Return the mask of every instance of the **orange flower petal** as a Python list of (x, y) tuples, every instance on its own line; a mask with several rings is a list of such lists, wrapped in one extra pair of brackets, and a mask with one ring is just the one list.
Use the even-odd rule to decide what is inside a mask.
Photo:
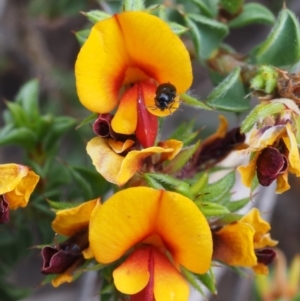
[(138, 170), (140, 170), (144, 163), (144, 159), (156, 153), (168, 153), (172, 154), (174, 151), (174, 149), (170, 148), (165, 149), (160, 147), (152, 147), (144, 149), (140, 151), (131, 151), (124, 157), (117, 154), (110, 148), (108, 144), (108, 140), (100, 137), (95, 137), (88, 142), (87, 147), (87, 152), (92, 159), (93, 164), (96, 168), (99, 173), (109, 182), (117, 184), (121, 186), (127, 182)]
[(52, 227), (54, 231), (62, 235), (71, 236), (78, 232), (87, 228), (88, 227), (90, 218), (94, 208), (101, 205), (99, 198), (84, 203), (76, 207), (68, 209), (61, 210), (56, 212), (56, 216), (52, 223)]
[(269, 267), (261, 263), (258, 263), (258, 264), (252, 267), (253, 271), (257, 274), (266, 275), (268, 275), (269, 271), (268, 268)]
[(111, 124), (113, 130), (117, 133), (125, 134), (129, 135), (134, 133), (136, 129), (137, 123), (137, 96), (138, 94), (137, 85), (136, 85), (128, 89), (123, 95), (120, 102), (116, 113), (113, 119)]
[(282, 137), (283, 140), (289, 151), (288, 158), (290, 164), (289, 165), (289, 171), (299, 177), (300, 175), (300, 163), (299, 152), (297, 142), (295, 135), (292, 130), (290, 124), (286, 124), (286, 126), (287, 136)]
[[(272, 240), (267, 236), (266, 238), (265, 234), (270, 231), (271, 228), (269, 223), (264, 220), (261, 218), (259, 210), (257, 208), (253, 208), (252, 210), (243, 217), (241, 218), (240, 223), (246, 223), (252, 226), (255, 231), (255, 233), (253, 239), (254, 243), (254, 247), (255, 249), (262, 248), (268, 246), (274, 246), (278, 243), (277, 242)], [(269, 244), (265, 244), (263, 243), (271, 243)]]
[(14, 164), (4, 164), (0, 166), (0, 195), (5, 193), (5, 196), (9, 204), (9, 208), (13, 210), (19, 207), (25, 207), (29, 200), (30, 196), (35, 188), (38, 182), (40, 177), (31, 170), (26, 166)]
[(240, 166), (236, 169), (240, 172), (241, 178), (242, 183), (247, 187), (251, 187), (252, 183), (252, 181), (256, 173), (256, 164), (259, 154), (259, 152), (258, 152), (254, 155), (256, 156), (252, 158), (247, 166)]
[(73, 277), (70, 273), (66, 272), (62, 274), (60, 274), (52, 280), (52, 283), (53, 287), (57, 287), (64, 283), (71, 283), (73, 279)]
[(76, 63), (75, 69), (78, 95), (83, 105), (93, 112), (104, 113), (111, 111), (117, 104), (121, 86), (130, 80), (139, 81), (144, 80), (146, 76), (155, 80), (159, 83), (164, 83), (169, 82), (175, 85), (179, 94), (185, 92), (190, 86), (192, 82), (192, 72), (189, 54), (181, 40), (172, 32), (170, 28), (165, 22), (154, 16), (143, 12), (123, 12), (105, 20), (99, 22), (93, 27), (90, 35), (79, 53)]
[(153, 248), (154, 262), (155, 262), (154, 269), (154, 295), (156, 301), (187, 301), (189, 296), (189, 287), (187, 282), (184, 278), (170, 262), (166, 256), (154, 249)]
[(198, 273), (202, 273), (206, 272), (210, 265), (212, 250), (212, 244), (211, 233), (207, 221), (194, 203), (190, 200), (177, 193), (163, 191), (159, 191), (146, 187), (134, 187), (118, 192), (102, 205), (101, 210), (96, 208), (90, 223), (90, 234), (89, 238), (91, 247), (97, 260), (102, 263), (109, 263), (115, 261), (134, 245), (142, 241), (153, 234), (158, 234), (166, 245), (177, 263), (181, 264), (192, 271)]
[(130, 60), (126, 48), (123, 34), (115, 17), (112, 17), (97, 23), (93, 27), (87, 40), (81, 49), (76, 60), (75, 69), (77, 92), (81, 103), (91, 111), (101, 113), (108, 113), (117, 106), (120, 89), (124, 79), (126, 68), (129, 64)]
[(161, 156), (160, 161), (170, 160), (174, 159), (174, 158), (180, 151), (182, 149), (183, 143), (184, 142), (180, 141), (173, 139), (171, 139), (163, 142), (159, 142), (157, 146), (162, 147), (166, 149), (168, 148), (173, 149), (173, 152), (169, 153), (162, 153)]
[(236, 222), (228, 225), (224, 227), (220, 230), (214, 233), (213, 238), (214, 243), (214, 247), (213, 258), (220, 261), (232, 266), (238, 266), (251, 267), (257, 264), (257, 259), (255, 254), (254, 249), (253, 239), (255, 232), (254, 228), (250, 225), (245, 223), (240, 222)]
[(114, 270), (113, 274), (114, 282), (116, 286), (119, 291), (125, 294), (135, 294), (142, 290), (147, 284), (149, 280), (150, 276), (148, 268), (148, 262), (150, 254), (150, 248), (142, 248), (134, 251), (118, 268)]
[(108, 143), (112, 150), (116, 153), (121, 153), (125, 151), (131, 147), (135, 142), (132, 140), (128, 139), (124, 142), (122, 141), (118, 141), (113, 139), (109, 139)]
[[(132, 61), (132, 65), (138, 67), (151, 78), (156, 80), (160, 84), (170, 82), (176, 87), (178, 95), (184, 92), (190, 87), (192, 80), (192, 71), (189, 54), (185, 46), (177, 35), (173, 33), (167, 23), (155, 16), (142, 12), (127, 12), (114, 15), (122, 31), (125, 42), (126, 48)], [(121, 48), (117, 48), (113, 52), (120, 52)], [(180, 72), (177, 71), (180, 67)]]
[(280, 194), (290, 189), (290, 186), (288, 182), (288, 169), (287, 171), (277, 177), (277, 182), (276, 193), (279, 194)]

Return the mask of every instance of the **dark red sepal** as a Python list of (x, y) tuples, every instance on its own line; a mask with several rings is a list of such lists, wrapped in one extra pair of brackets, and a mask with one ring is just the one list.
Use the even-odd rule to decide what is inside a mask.
[(274, 260), (276, 256), (276, 252), (273, 249), (269, 248), (265, 248), (263, 249), (259, 249), (255, 250), (256, 258), (257, 256), (257, 262), (262, 264), (267, 265), (271, 264)]
[(9, 221), (9, 216), (10, 212), (9, 205), (4, 195), (0, 195), (0, 224), (8, 223)]

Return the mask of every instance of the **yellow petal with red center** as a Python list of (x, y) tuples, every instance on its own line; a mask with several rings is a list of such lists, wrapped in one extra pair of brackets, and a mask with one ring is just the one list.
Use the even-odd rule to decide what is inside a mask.
[(82, 47), (78, 55), (75, 66), (75, 71), (77, 91), (80, 101), (85, 107), (94, 112), (103, 113), (107, 113), (116, 107), (118, 103), (120, 90), (123, 82), (127, 66), (129, 66), (131, 61), (127, 52), (123, 34), (121, 29), (117, 21), (116, 17), (111, 17), (96, 24), (92, 27), (91, 32), (87, 40)]
[(251, 267), (257, 264), (257, 259), (254, 250), (253, 238), (255, 233), (255, 229), (248, 224), (238, 222), (227, 225), (220, 230), (215, 232), (213, 235), (214, 248), (213, 253), (213, 258), (220, 261), (232, 266), (238, 266)]
[(179, 194), (171, 192), (155, 190), (147, 187), (134, 187), (119, 192), (114, 195), (102, 205), (101, 210), (96, 209), (91, 220), (90, 227), (90, 245), (97, 260), (102, 263), (109, 263), (115, 261), (134, 245), (141, 242), (152, 234), (156, 234), (160, 236), (177, 263), (181, 264), (192, 271), (198, 273), (203, 273), (207, 271), (210, 265), (212, 253), (212, 244), (211, 233), (206, 219), (193, 202), (187, 198)]
[[(265, 234), (271, 230), (270, 224), (261, 218), (259, 210), (257, 208), (253, 208), (250, 212), (240, 219), (239, 223), (246, 223), (252, 226), (255, 231), (255, 233), (253, 239), (254, 243), (254, 247), (255, 249), (262, 248), (268, 246), (272, 246), (274, 242), (276, 246), (276, 241), (273, 241), (265, 235)], [(264, 243), (268, 243), (269, 241), (272, 245), (261, 244)]]
[[(189, 88), (192, 82), (192, 72), (189, 54), (181, 40), (172, 32), (170, 28), (165, 22), (154, 16), (143, 12), (123, 12), (105, 20), (99, 22), (93, 27), (90, 35), (80, 51), (76, 63), (75, 69), (77, 88), (78, 94), (82, 104), (92, 111), (103, 113), (111, 111), (117, 104), (121, 85), (128, 81), (127, 78), (130, 74), (130, 79), (138, 81), (144, 80), (146, 75), (160, 83), (170, 82), (176, 86), (178, 93), (183, 93)], [(126, 69), (133, 70), (141, 70), (138, 72), (133, 72), (135, 77)]]
[(259, 154), (259, 152), (257, 152), (255, 156), (255, 157), (252, 158), (247, 166), (240, 166), (236, 169), (240, 172), (241, 178), (242, 183), (247, 187), (251, 187), (252, 183), (252, 181), (256, 173), (256, 162), (258, 158)]
[(128, 135), (133, 134), (136, 129), (137, 123), (137, 100), (138, 94), (137, 85), (135, 85), (128, 89), (123, 95), (121, 99), (116, 113), (111, 123), (112, 129), (117, 133), (126, 134)]
[(286, 125), (287, 136), (282, 137), (283, 140), (289, 151), (288, 157), (289, 165), (289, 171), (297, 176), (300, 176), (300, 163), (299, 152), (297, 142), (295, 135), (292, 130), (290, 123)]
[[(189, 54), (185, 46), (178, 36), (172, 32), (168, 24), (157, 17), (143, 12), (126, 12), (115, 15), (115, 17), (123, 34), (125, 44), (123, 48), (125, 47), (132, 61), (132, 66), (137, 67), (151, 78), (156, 80), (160, 84), (169, 82), (175, 86), (178, 94), (184, 93), (190, 86), (192, 82), (192, 69)], [(122, 52), (122, 48), (118, 48), (113, 52)]]
[(30, 196), (34, 190), (38, 182), (40, 177), (31, 170), (26, 166), (14, 164), (5, 164), (0, 166), (0, 195), (5, 193), (6, 200), (8, 201), (9, 207), (11, 210), (16, 209), (19, 207), (25, 207), (29, 200)]
[(142, 248), (134, 251), (119, 267), (114, 270), (113, 275), (115, 285), (117, 289), (121, 292), (125, 294), (135, 294), (142, 290), (147, 284), (150, 276), (148, 268), (148, 264), (150, 253), (150, 248)]
[(288, 190), (289, 190), (290, 186), (288, 182), (288, 170), (285, 170), (287, 171), (277, 177), (277, 181), (276, 193), (279, 194), (280, 194)]
[(93, 164), (96, 168), (99, 173), (109, 182), (117, 184), (121, 186), (127, 182), (136, 172), (140, 170), (143, 165), (146, 158), (156, 153), (172, 153), (174, 150), (171, 148), (166, 149), (159, 147), (152, 147), (144, 149), (140, 151), (131, 151), (124, 157), (117, 154), (110, 148), (108, 144), (108, 140), (100, 137), (95, 137), (88, 142), (87, 147), (87, 151), (89, 155), (92, 159)]
[(189, 295), (189, 287), (187, 282), (184, 278), (170, 262), (167, 257), (158, 251), (153, 248), (154, 264), (154, 295), (156, 301), (188, 301)]
[(113, 139), (109, 139), (108, 143), (109, 145), (115, 153), (121, 153), (125, 151), (131, 147), (135, 142), (132, 140), (128, 139), (124, 142), (122, 141), (118, 141)]
[(84, 203), (76, 207), (68, 209), (60, 210), (56, 212), (56, 216), (52, 223), (52, 227), (54, 231), (62, 235), (71, 236), (87, 228), (88, 227), (90, 218), (93, 211), (96, 206), (101, 205), (99, 198)]

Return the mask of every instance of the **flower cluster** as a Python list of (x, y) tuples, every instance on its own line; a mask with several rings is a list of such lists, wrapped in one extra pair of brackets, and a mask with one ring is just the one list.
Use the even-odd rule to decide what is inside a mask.
[[(109, 287), (115, 300), (148, 301), (185, 301), (189, 300), (190, 284), (202, 292), (201, 286), (206, 286), (212, 293), (216, 293), (212, 268), (222, 266), (251, 269), (256, 274), (268, 275), (268, 267), (276, 257), (274, 249), (278, 242), (270, 237), (270, 226), (256, 207), (244, 215), (237, 213), (251, 198), (232, 201), (236, 170), (240, 171), (242, 183), (253, 191), (257, 180), (263, 187), (277, 181), (276, 193), (281, 193), (289, 189), (288, 173), (300, 176), (299, 138), (300, 112), (297, 92), (299, 76), (269, 67), (249, 67), (243, 59), (232, 55), (230, 62), (237, 65), (209, 96), (206, 103), (202, 103), (188, 93), (193, 81), (191, 54), (171, 24), (154, 15), (152, 10), (126, 9), (122, 12), (111, 15), (96, 13), (88, 15), (95, 23), (85, 36), (75, 64), (75, 73), (77, 92), (81, 104), (92, 113), (81, 125), (91, 122), (93, 138), (83, 139), (90, 166), (80, 174), (80, 168), (65, 166), (86, 191), (70, 202), (62, 203), (46, 199), (56, 214), (51, 227), (56, 234), (52, 245), (42, 245), (41, 257), (43, 261), (41, 272), (46, 275), (54, 275), (50, 280), (54, 287), (73, 280), (89, 268), (99, 269), (104, 288)], [(219, 109), (238, 112), (248, 109), (242, 97), (232, 100), (242, 89), (240, 78), (248, 84), (260, 101), (240, 126), (230, 129), (226, 118), (221, 115), (218, 130), (200, 142), (201, 128), (195, 131), (193, 120), (179, 126), (168, 138), (162, 139), (162, 122), (166, 116), (181, 112), (180, 103), (208, 110)], [(26, 205), (40, 178), (29, 167), (15, 164), (0, 165), (0, 223), (9, 223), (9, 211)], [(28, 160), (38, 171), (37, 162), (45, 168), (39, 169), (44, 178), (40, 185), (49, 185), (46, 178), (52, 161), (48, 161), (45, 149), (50, 148), (48, 155), (54, 153), (50, 135), (49, 141), (28, 146), (29, 152)], [(220, 162), (232, 153), (250, 156), (248, 166), (239, 166), (235, 161), (232, 170), (219, 180), (213, 181), (211, 176)], [(224, 49), (212, 50), (205, 46), (198, 56), (206, 61), (213, 71), (223, 68), (222, 61), (231, 55)], [(214, 22), (188, 15), (179, 10), (182, 17), (192, 30), (194, 21), (213, 28)], [(218, 19), (229, 22), (242, 11), (242, 7), (228, 15), (225, 2), (219, 8)], [(50, 120), (42, 119), (28, 124), (38, 124), (36, 131), (46, 135)], [(250, 83), (246, 80), (248, 70), (256, 74)], [(66, 125), (55, 124), (56, 135)], [(217, 27), (219, 36), (225, 25), (221, 22)], [(61, 178), (56, 171), (51, 176)], [(229, 92), (230, 87), (235, 87), (234, 93)], [(97, 192), (106, 185), (101, 194)]]

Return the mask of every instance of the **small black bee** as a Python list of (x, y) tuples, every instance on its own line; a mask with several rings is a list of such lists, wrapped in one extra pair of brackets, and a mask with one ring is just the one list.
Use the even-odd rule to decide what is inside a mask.
[(168, 109), (170, 110), (172, 106), (175, 101), (176, 93), (176, 87), (173, 85), (169, 83), (163, 83), (158, 86), (156, 90), (156, 95), (154, 99), (156, 107), (163, 111), (166, 109)]

